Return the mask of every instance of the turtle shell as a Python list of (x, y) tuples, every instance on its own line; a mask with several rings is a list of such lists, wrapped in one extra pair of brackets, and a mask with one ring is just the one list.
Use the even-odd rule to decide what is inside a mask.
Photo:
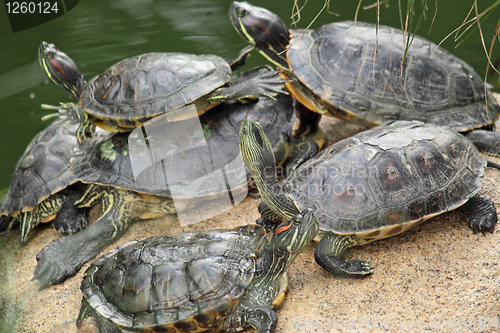
[[(231, 163), (239, 157), (238, 134), (242, 121), (248, 117), (260, 122), (273, 145), (277, 145), (282, 139), (282, 128), (294, 119), (293, 97), (281, 93), (275, 99), (259, 99), (257, 103), (242, 104), (234, 102), (223, 103), (213, 108), (210, 113), (203, 114), (193, 131), (187, 131), (179, 136), (166, 136), (148, 137), (149, 145), (155, 147), (160, 151), (172, 151), (172, 147), (185, 147), (195, 131), (202, 131), (205, 141), (203, 145), (191, 144), (196, 149), (189, 149), (166, 156), (159, 162), (149, 166), (135, 178), (133, 171), (129, 144), (130, 140), (139, 140), (143, 132), (119, 133), (98, 145), (82, 143), (75, 152), (71, 161), (71, 170), (78, 179), (86, 183), (94, 183), (117, 187), (138, 192), (166, 196), (171, 196), (171, 186), (177, 186), (175, 193), (183, 193), (182, 198), (209, 196), (219, 193), (227, 193), (227, 185), (216, 181), (221, 178), (214, 177), (214, 173), (223, 170), (228, 178), (240, 180), (239, 184), (245, 185), (250, 175), (245, 171), (243, 163)], [(182, 120), (174, 126), (182, 127)], [(185, 184), (191, 184), (191, 186), (181, 186)], [(188, 121), (190, 126), (194, 121)], [(234, 189), (234, 184), (229, 188)]]
[(302, 31), (293, 31), (287, 58), (290, 68), (304, 86), (321, 101), (333, 115), (367, 126), (377, 125), (389, 120), (417, 120), (440, 125), (450, 126), (457, 131), (464, 131), (490, 124), (496, 121), (500, 112), (500, 108), (489, 92), (485, 95), (485, 85), (477, 73), (464, 62), (426, 39), (415, 36), (403, 62), (406, 39), (401, 30), (380, 25), (377, 32), (376, 25), (367, 23), (346, 21), (326, 25), (314, 30)]
[(320, 225), (320, 229), (347, 235), (355, 234), (359, 237), (373, 240), (391, 236), (407, 229), (431, 217), (456, 208), (463, 204), (480, 189), (486, 161), (468, 139), (449, 128), (413, 121), (397, 121), (384, 126), (379, 126), (338, 142), (320, 153), (314, 158), (306, 162), (284, 181), (283, 186), (298, 208), (309, 207), (314, 210)]
[(18, 162), (14, 171), (8, 192), (0, 203), (0, 214), (5, 215), (14, 216), (21, 212), (31, 211), (41, 202), (47, 198), (52, 194), (59, 192), (77, 181), (76, 177), (69, 172), (69, 167), (70, 159), (74, 149), (77, 145), (75, 134), (78, 125), (71, 125), (60, 120), (56, 120), (46, 128), (39, 133), (30, 143), (22, 156)]
[(231, 73), (231, 68), (225, 60), (215, 55), (195, 55), (179, 53), (148, 53), (126, 59), (116, 64), (87, 83), (80, 100), (81, 107), (88, 113), (96, 118), (118, 122), (122, 127), (133, 128), (158, 115), (191, 103), (205, 95), (229, 82)]
[(101, 257), (90, 266), (82, 282), (81, 289), (89, 304), (98, 314), (123, 328), (138, 331), (169, 329), (176, 332), (194, 331), (198, 328), (217, 327), (236, 305), (254, 276), (257, 253), (265, 242), (265, 230), (257, 225), (249, 225), (234, 229), (199, 232), (187, 232), (175, 235), (159, 236), (132, 242), (120, 247)]

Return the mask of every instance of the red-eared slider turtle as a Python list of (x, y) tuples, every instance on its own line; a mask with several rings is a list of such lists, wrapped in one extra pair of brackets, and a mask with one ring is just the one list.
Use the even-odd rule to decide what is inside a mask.
[[(24, 243), (29, 232), (39, 223), (53, 221), (53, 225), (59, 232), (72, 233), (84, 227), (87, 222), (83, 212), (75, 209), (73, 203), (82, 195), (81, 188), (78, 188), (77, 179), (69, 170), (70, 159), (74, 150), (78, 145), (75, 135), (78, 126), (57, 120), (42, 131), (33, 139), (16, 165), (8, 192), (0, 203), (0, 232), (11, 229), (19, 221), (21, 226), (21, 242)], [(97, 140), (103, 140), (106, 133), (101, 130), (88, 144), (97, 144)]]
[(96, 318), (100, 332), (120, 332), (119, 326), (126, 330), (146, 332), (211, 332), (219, 328), (228, 331), (239, 331), (251, 326), (261, 333), (272, 333), (276, 330), (277, 316), (272, 309), (283, 302), (288, 283), (287, 269), (296, 257), (318, 232), (318, 223), (310, 209), (281, 224), (276, 230), (270, 242), (265, 238), (265, 229), (257, 225), (249, 225), (234, 229), (184, 233), (168, 236), (159, 236), (132, 242), (116, 249), (96, 260), (87, 271), (81, 286), (84, 296), (77, 326), (90, 314)]
[[(249, 178), (244, 178), (239, 187), (225, 182), (223, 188), (212, 186), (213, 171), (224, 169), (226, 176), (237, 166), (231, 163), (239, 154), (238, 139), (239, 128), (242, 122), (247, 116), (260, 121), (265, 125), (265, 133), (269, 135), (279, 154), (279, 159), (290, 157), (292, 149), (288, 149), (289, 143), (282, 132), (288, 133), (295, 122), (293, 97), (281, 94), (276, 100), (260, 99), (257, 103), (243, 104), (236, 103), (222, 104), (200, 117), (201, 125), (205, 133), (206, 145), (197, 150), (191, 149), (175, 156), (172, 160), (166, 158), (149, 167), (137, 179), (132, 171), (129, 143), (135, 132), (119, 133), (97, 145), (90, 145), (85, 141), (80, 144), (71, 161), (71, 172), (82, 182), (92, 184), (80, 200), (76, 202), (77, 207), (90, 207), (100, 202), (103, 207), (103, 214), (99, 219), (81, 232), (55, 240), (43, 249), (37, 256), (38, 264), (35, 270), (35, 278), (39, 280), (42, 288), (62, 281), (74, 275), (83, 264), (95, 256), (105, 247), (119, 237), (133, 220), (147, 218), (176, 212), (176, 208), (187, 209), (193, 205), (200, 205), (200, 197), (216, 197), (223, 194), (227, 196), (229, 188), (234, 197), (237, 190), (246, 186), (245, 181)], [(181, 188), (185, 191), (176, 197), (175, 208), (172, 199), (170, 187), (195, 180), (203, 180), (194, 187)], [(157, 146), (168, 147), (171, 142), (168, 137), (158, 137), (156, 141), (149, 137), (149, 144)], [(243, 177), (249, 177), (245, 172), (244, 165), (242, 161)], [(310, 138), (323, 136), (308, 133)], [(304, 156), (302, 150), (296, 155)]]
[(39, 60), (47, 75), (79, 104), (62, 104), (57, 115), (70, 121), (80, 123), (77, 135), (79, 142), (87, 135), (93, 123), (107, 130), (115, 132), (130, 131), (152, 118), (167, 112), (172, 113), (172, 120), (182, 118), (182, 115), (174, 115), (173, 110), (192, 103), (196, 105), (199, 115), (220, 102), (231, 100), (243, 100), (249, 98), (272, 97), (282, 92), (283, 81), (276, 72), (264, 71), (258, 73), (250, 80), (245, 80), (236, 85), (229, 86), (232, 69), (241, 66), (249, 51), (244, 49), (231, 64), (216, 55), (195, 55), (179, 53), (148, 53), (126, 59), (109, 68), (105, 72), (86, 83), (75, 63), (64, 53), (60, 51), (52, 44), (42, 42), (39, 51)]
[(314, 30), (288, 30), (280, 18), (266, 9), (239, 2), (233, 2), (229, 12), (233, 25), (240, 35), (270, 61), (281, 69), (289, 91), (306, 107), (321, 114), (342, 118), (364, 126), (374, 126), (390, 120), (417, 120), (439, 125), (449, 126), (460, 132), (472, 131), (470, 137), (480, 150), (500, 157), (500, 133), (476, 129), (491, 126), (498, 118), (500, 107), (476, 72), (461, 60), (424, 38), (415, 36), (403, 62), (406, 40), (401, 30), (362, 22), (341, 22), (325, 25)]
[(397, 121), (368, 130), (334, 144), (300, 166), (280, 184), (272, 168), (275, 164), (270, 146), (260, 126), (252, 120), (247, 120), (242, 125), (240, 132), (240, 146), (243, 159), (251, 171), (264, 202), (258, 207), (264, 218), (260, 222), (270, 225), (294, 215), (304, 207), (312, 208), (319, 221), (321, 239), (316, 249), (315, 258), (320, 265), (331, 273), (368, 274), (373, 270), (366, 261), (356, 260), (343, 261), (340, 257), (345, 249), (398, 234), (432, 217), (447, 211), (457, 209), (465, 215), (471, 228), (483, 232), (492, 232), (497, 221), (497, 215), (492, 199), (477, 193), (481, 186), (486, 160), (480, 156), (475, 146), (465, 137), (447, 127), (412, 121)]

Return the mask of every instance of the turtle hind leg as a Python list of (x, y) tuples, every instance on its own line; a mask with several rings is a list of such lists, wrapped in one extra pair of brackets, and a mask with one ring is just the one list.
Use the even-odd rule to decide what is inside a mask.
[(493, 202), (488, 196), (477, 194), (472, 197), (463, 205), (457, 208), (457, 212), (465, 216), (469, 225), (475, 232), (479, 231), (483, 233), (488, 232), (493, 233), (496, 224), (498, 219), (495, 207)]
[(67, 195), (59, 211), (54, 219), (52, 223), (54, 227), (58, 232), (71, 234), (86, 227), (88, 222), (83, 209), (79, 209), (75, 206), (75, 202), (82, 197), (82, 192), (76, 191), (68, 195)]
[(482, 129), (477, 129), (479, 130), (475, 130), (468, 132), (467, 136), (474, 144), (480, 151), (491, 156), (500, 157), (500, 132), (490, 131)]
[(359, 239), (354, 236), (347, 236), (337, 235), (333, 233), (328, 233), (323, 235), (321, 240), (318, 244), (315, 251), (315, 260), (322, 268), (335, 275), (360, 276), (371, 274), (373, 271), (373, 267), (366, 261), (358, 259), (345, 261), (339, 258), (347, 248), (355, 246), (359, 244)]

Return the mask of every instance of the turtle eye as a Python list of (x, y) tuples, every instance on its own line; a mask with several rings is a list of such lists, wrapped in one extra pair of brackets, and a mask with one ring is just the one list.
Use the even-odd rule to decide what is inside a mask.
[(242, 17), (246, 16), (247, 13), (245, 9), (237, 8), (236, 7), (236, 12), (238, 16), (238, 17)]
[(294, 218), (293, 220), (295, 222), (293, 223), (300, 224), (301, 220), (302, 222), (303, 216), (301, 214), (297, 214)]

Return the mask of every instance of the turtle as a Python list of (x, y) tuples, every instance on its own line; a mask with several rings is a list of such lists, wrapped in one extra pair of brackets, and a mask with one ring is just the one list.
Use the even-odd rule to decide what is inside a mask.
[[(70, 124), (61, 120), (56, 120), (35, 136), (28, 146), (16, 165), (8, 191), (0, 203), (0, 232), (10, 230), (19, 222), (21, 226), (21, 244), (25, 242), (30, 231), (40, 223), (52, 221), (56, 230), (63, 233), (72, 233), (86, 226), (87, 221), (83, 210), (75, 209), (73, 204), (82, 194), (83, 187), (69, 170), (70, 159), (78, 144), (75, 135), (78, 126)], [(90, 145), (95, 144), (109, 136), (105, 131), (100, 130), (88, 143)]]
[[(319, 144), (311, 144), (311, 149), (294, 149), (294, 141), (290, 141), (287, 134), (296, 123), (293, 97), (281, 93), (275, 99), (261, 99), (255, 103), (242, 104), (233, 102), (222, 103), (210, 112), (199, 117), (207, 144), (198, 150), (191, 150), (175, 155), (173, 159), (166, 158), (149, 167), (136, 178), (132, 169), (130, 143), (141, 138), (136, 136), (137, 131), (121, 133), (116, 133), (110, 138), (97, 145), (92, 145), (82, 142), (74, 153), (71, 162), (71, 172), (81, 182), (89, 185), (86, 191), (75, 204), (78, 208), (89, 208), (100, 202), (103, 207), (103, 213), (100, 218), (81, 232), (55, 240), (40, 251), (37, 257), (38, 263), (34, 273), (34, 278), (39, 280), (41, 289), (75, 275), (83, 264), (94, 257), (106, 246), (118, 238), (134, 220), (154, 217), (167, 214), (175, 214), (178, 209), (188, 211), (194, 205), (199, 206), (206, 201), (219, 199), (222, 194), (227, 196), (229, 188), (236, 205), (236, 197), (241, 198), (240, 193), (247, 193), (249, 173), (245, 173), (243, 161), (243, 177), (247, 177), (238, 184), (228, 183), (221, 188), (220, 184), (213, 181), (213, 171), (224, 169), (228, 181), (240, 176), (237, 166), (230, 162), (239, 156), (238, 136), (240, 124), (247, 116), (262, 121), (266, 132), (276, 148), (278, 158), (295, 160), (302, 162), (312, 153), (318, 150), (324, 140), (324, 134), (320, 131), (316, 133), (309, 133), (309, 127), (299, 129), (305, 131), (304, 143), (300, 141), (297, 145), (310, 147), (308, 142), (316, 138)], [(156, 141), (149, 137), (149, 145), (168, 147), (171, 141), (164, 137), (158, 137)], [(179, 187), (174, 204), (170, 186), (187, 184), (194, 180), (198, 181), (193, 187)], [(185, 145), (189, 137), (180, 136), (181, 144)], [(230, 177), (231, 171), (237, 174)]]
[(77, 323), (79, 327), (88, 315), (95, 316), (100, 332), (119, 332), (123, 329), (144, 332), (211, 332), (219, 328), (228, 331), (239, 331), (251, 326), (261, 333), (275, 332), (278, 318), (273, 309), (283, 303), (288, 284), (287, 269), (296, 257), (318, 232), (318, 224), (310, 208), (280, 225), (268, 242), (265, 229), (258, 225), (247, 225), (236, 228), (182, 233), (174, 235), (158, 236), (131, 242), (104, 255), (90, 265), (81, 284), (81, 290), (84, 295)]
[(259, 124), (248, 118), (242, 125), (240, 131), (240, 148), (243, 159), (250, 170), (263, 200), (258, 208), (262, 216), (258, 222), (270, 228), (307, 206), (313, 210), (318, 219), (320, 230), (315, 255), (316, 263), (332, 274), (352, 276), (361, 276), (373, 273), (373, 267), (366, 261), (358, 259), (344, 261), (340, 257), (346, 249), (398, 234), (436, 215), (455, 210), (466, 217), (470, 227), (475, 231), (493, 232), (497, 219), (495, 205), (489, 197), (479, 194), (485, 167), (487, 163), (469, 139), (448, 127), (415, 121), (393, 121), (370, 129), (335, 143), (301, 165), (280, 184), (275, 174), (270, 171), (275, 163), (268, 141)]
[(239, 84), (230, 86), (231, 71), (243, 65), (249, 50), (244, 50), (230, 63), (215, 55), (197, 55), (181, 53), (146, 53), (122, 60), (91, 80), (88, 84), (73, 60), (63, 52), (59, 51), (53, 44), (42, 42), (39, 48), (39, 62), (50, 78), (56, 83), (78, 104), (62, 103), (60, 107), (46, 105), (42, 107), (59, 110), (56, 114), (46, 116), (42, 119), (58, 116), (69, 121), (80, 124), (76, 135), (79, 141), (84, 140), (95, 124), (109, 131), (118, 132), (131, 131), (148, 120), (161, 114), (170, 113), (172, 121), (182, 119), (184, 115), (172, 112), (178, 108), (195, 103), (199, 115), (222, 101), (254, 99), (260, 97), (272, 97), (283, 92), (283, 81), (276, 72), (264, 71), (258, 73), (250, 80), (242, 80)]
[(254, 6), (245, 2), (233, 2), (230, 7), (229, 15), (236, 30), (246, 41), (280, 69), (288, 91), (309, 109), (323, 115), (341, 118), (365, 127), (372, 127), (391, 120), (417, 120), (450, 127), (469, 136), (481, 151), (494, 156), (500, 157), (500, 134), (494, 131), (494, 124), (500, 114), (500, 106), (478, 74), (465, 62), (429, 41), (419, 36), (412, 36), (411, 46), (405, 51), (405, 34), (399, 29), (362, 22), (345, 21), (328, 24), (312, 30), (289, 30), (278, 16), (264, 8)]

